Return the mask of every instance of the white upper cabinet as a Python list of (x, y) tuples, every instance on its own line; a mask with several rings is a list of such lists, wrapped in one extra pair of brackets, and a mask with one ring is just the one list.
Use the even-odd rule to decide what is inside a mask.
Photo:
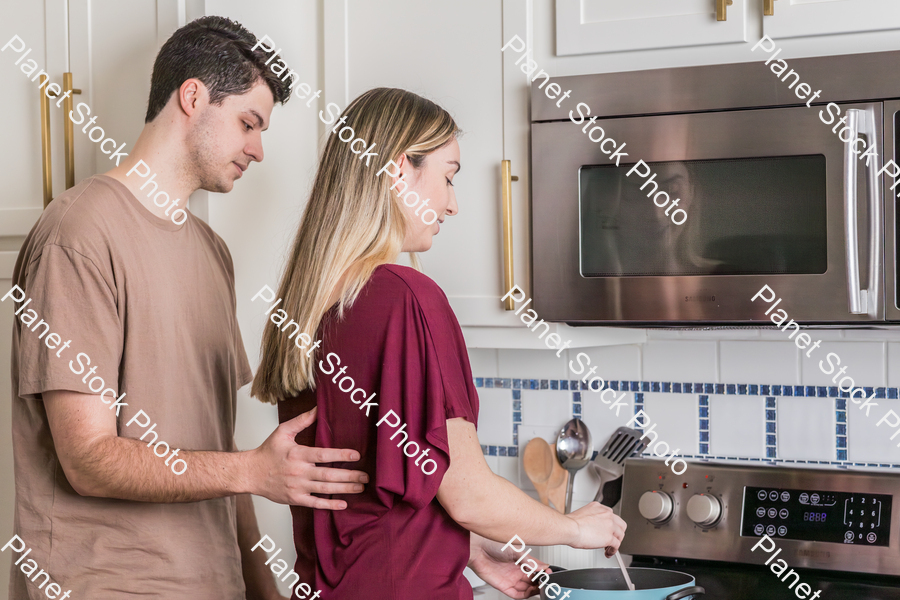
[(716, 21), (716, 0), (556, 0), (556, 52), (558, 56), (661, 48), (682, 47), (741, 42), (746, 41), (748, 0), (734, 0), (732, 5), (726, 7), (726, 21)]
[(900, 3), (896, 0), (777, 0), (774, 7), (774, 16), (764, 17), (764, 33), (774, 39), (846, 33), (856, 33), (896, 29), (900, 28)]

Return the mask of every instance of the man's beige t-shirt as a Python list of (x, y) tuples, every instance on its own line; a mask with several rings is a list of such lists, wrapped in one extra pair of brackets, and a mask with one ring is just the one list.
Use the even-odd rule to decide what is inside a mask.
[[(179, 504), (148, 503), (79, 496), (68, 482), (56, 454), (41, 394), (51, 390), (69, 390), (93, 395), (84, 402), (102, 402), (89, 385), (109, 387), (127, 406), (115, 408), (119, 436), (137, 439), (146, 433), (144, 416), (128, 427), (126, 423), (142, 410), (156, 426), (143, 445), (151, 461), (166, 462), (152, 453), (165, 453), (165, 446), (145, 446), (157, 434), (171, 449), (232, 451), (237, 390), (253, 379), (236, 318), (233, 262), (225, 243), (205, 223), (190, 214), (183, 226), (151, 214), (119, 180), (94, 175), (53, 200), (25, 241), (14, 270), (13, 283), (24, 289), (31, 303), (17, 302), (12, 344), (13, 430), (16, 493), (15, 532), (33, 552), (11, 570), (10, 599), (44, 599), (43, 591), (20, 570), (32, 558), (72, 599), (99, 600), (125, 597), (236, 600), (244, 596), (234, 497)], [(62, 338), (53, 351), (46, 344), (51, 332)]]

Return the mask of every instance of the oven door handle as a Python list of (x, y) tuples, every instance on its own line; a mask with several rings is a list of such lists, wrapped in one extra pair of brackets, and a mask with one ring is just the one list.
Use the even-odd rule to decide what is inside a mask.
[(861, 132), (867, 135), (869, 143), (877, 148), (877, 131), (873, 107), (865, 110), (851, 109), (847, 111), (847, 126), (850, 132), (850, 141), (844, 144), (844, 212), (849, 314), (866, 314), (877, 319), (879, 306), (878, 299), (881, 271), (881, 205), (880, 180), (877, 174), (877, 164), (867, 164), (866, 168), (868, 177), (867, 193), (869, 221), (868, 234), (870, 244), (868, 288), (861, 290), (859, 272), (859, 244), (857, 224), (857, 178), (859, 154), (853, 151), (856, 147), (855, 141)]

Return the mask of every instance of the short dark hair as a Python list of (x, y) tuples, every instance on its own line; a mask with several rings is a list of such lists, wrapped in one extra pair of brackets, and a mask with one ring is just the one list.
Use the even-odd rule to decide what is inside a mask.
[(212, 105), (220, 105), (227, 96), (247, 93), (260, 78), (268, 85), (276, 102), (283, 104), (289, 99), (291, 90), (288, 84), (267, 68), (266, 63), (271, 57), (260, 48), (252, 50), (257, 38), (238, 22), (219, 16), (204, 16), (180, 28), (164, 43), (155, 60), (151, 80), (151, 87), (145, 123), (151, 122), (162, 110), (171, 96), (187, 79), (197, 78), (207, 87)]

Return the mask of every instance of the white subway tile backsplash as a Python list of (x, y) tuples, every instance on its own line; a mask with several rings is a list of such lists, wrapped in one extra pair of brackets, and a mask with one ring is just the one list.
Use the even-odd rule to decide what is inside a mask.
[(562, 379), (568, 376), (567, 362), (564, 353), (560, 353), (560, 357), (555, 356), (557, 351), (547, 349), (533, 350), (501, 349), (498, 352), (498, 376), (503, 378), (524, 377), (539, 379)]
[[(839, 384), (841, 377), (850, 376), (858, 386), (884, 386), (886, 382), (885, 365), (886, 344), (882, 342), (848, 342), (834, 343), (824, 342), (819, 348), (811, 352), (810, 357), (805, 357), (809, 350), (804, 351), (801, 359), (802, 385), (834, 386), (838, 384), (832, 381), (842, 367), (847, 367), (845, 374), (837, 378)], [(840, 360), (832, 356), (829, 363), (829, 353), (835, 353)], [(817, 332), (811, 332), (811, 336), (815, 342)], [(825, 370), (820, 367), (820, 361)], [(825, 373), (831, 371), (830, 375)]]
[[(636, 380), (641, 378), (641, 350), (639, 345), (625, 345), (621, 346), (610, 346), (567, 350), (568, 357), (566, 361), (567, 368), (570, 364), (577, 370), (583, 371), (580, 375), (573, 372), (571, 368), (567, 370), (569, 379), (580, 379), (586, 376), (591, 367), (598, 366), (594, 374), (605, 378)], [(589, 364), (582, 356), (579, 363), (578, 354), (585, 353), (590, 360)]]
[(793, 384), (799, 380), (799, 350), (793, 342), (773, 341), (722, 341), (720, 345), (720, 380), (726, 382), (755, 383), (774, 383)]
[[(699, 441), (698, 394), (663, 393), (643, 392), (644, 410), (651, 423), (643, 429), (647, 433), (653, 423), (657, 425), (653, 432), (659, 434), (658, 438), (645, 452), (651, 451), (651, 447), (658, 442), (657, 453), (663, 453), (667, 444), (670, 452), (679, 449), (678, 454), (697, 454)], [(648, 441), (652, 438), (652, 434), (648, 434)]]
[(647, 342), (643, 347), (643, 368), (642, 379), (649, 381), (691, 381), (714, 382), (718, 381), (717, 343), (712, 341), (664, 341), (660, 340)]
[(485, 377), (499, 377), (498, 362), (498, 350), (486, 348), (467, 348), (469, 361), (473, 371), (473, 375), (477, 372), (478, 376)]
[(522, 390), (522, 424), (528, 426), (548, 426), (560, 430), (572, 417), (572, 392), (568, 391), (546, 390)]
[(828, 461), (835, 461), (835, 404), (833, 398), (799, 397), (778, 397), (777, 402), (778, 458)]
[[(605, 404), (601, 401), (600, 394), (588, 391), (581, 391), (582, 403), (582, 419), (590, 430), (594, 441), (595, 449), (599, 451), (617, 428), (626, 424), (634, 415), (634, 393), (615, 391), (615, 393), (607, 393), (605, 400), (613, 399), (610, 404)], [(627, 405), (623, 408), (610, 410), (612, 403), (624, 394), (622, 402)], [(615, 416), (618, 409), (619, 416)]]
[(709, 400), (709, 419), (710, 441), (709, 451), (712, 456), (766, 458), (765, 405), (765, 396), (710, 395)]
[(887, 385), (894, 387), (900, 386), (900, 343), (891, 342), (887, 344), (886, 354), (887, 376), (888, 380)]
[(487, 445), (508, 446), (513, 445), (513, 398), (510, 389), (479, 389), (480, 408), (478, 418), (478, 436), (481, 443)]
[(900, 464), (900, 434), (891, 441), (890, 437), (898, 431), (890, 426), (891, 421), (885, 422), (880, 427), (876, 425), (890, 409), (900, 416), (900, 400), (877, 398), (872, 401), (877, 402), (879, 406), (869, 409), (870, 416), (866, 416), (865, 410), (860, 410), (859, 405), (847, 402), (848, 455), (849, 461), (879, 464), (887, 463)]

